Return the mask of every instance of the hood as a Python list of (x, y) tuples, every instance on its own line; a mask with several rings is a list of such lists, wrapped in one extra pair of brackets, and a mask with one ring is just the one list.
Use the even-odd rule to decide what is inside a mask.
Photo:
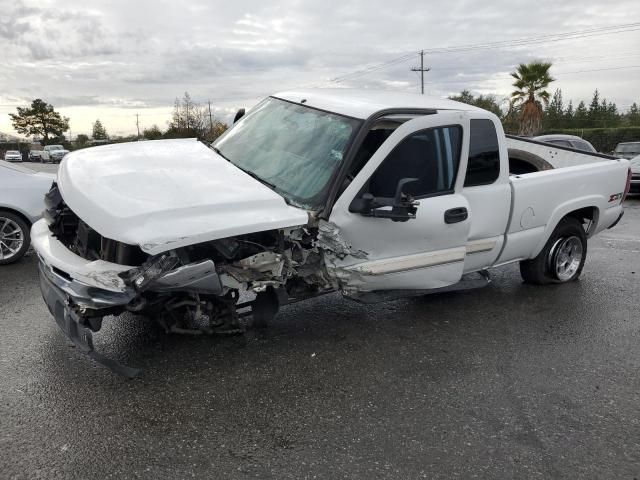
[(272, 229), (305, 225), (308, 220), (308, 212), (287, 204), (282, 197), (229, 162), (195, 139), (180, 139), (137, 142), (103, 146), (79, 150), (66, 155), (58, 171), (58, 185), (64, 201), (78, 217), (104, 237), (139, 246), (148, 253), (155, 254), (174, 248), (232, 236)]

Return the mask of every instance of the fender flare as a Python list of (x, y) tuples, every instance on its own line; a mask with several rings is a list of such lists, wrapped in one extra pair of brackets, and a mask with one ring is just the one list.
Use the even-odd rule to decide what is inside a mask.
[(591, 195), (575, 199), (572, 199), (556, 207), (552, 213), (547, 223), (541, 239), (532, 253), (530, 258), (535, 258), (542, 250), (553, 232), (561, 220), (573, 212), (586, 208), (594, 208), (594, 213), (593, 218), (594, 226), (589, 230), (594, 231), (600, 218), (601, 205), (606, 204), (606, 199), (600, 195)]

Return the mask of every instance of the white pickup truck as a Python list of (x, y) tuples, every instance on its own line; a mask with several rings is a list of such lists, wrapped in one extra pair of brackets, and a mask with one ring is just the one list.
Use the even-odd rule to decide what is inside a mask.
[(622, 203), (629, 185), (629, 161), (582, 152), (530, 140), (506, 137), (496, 115), (464, 104), (417, 95), (347, 90), (314, 90), (281, 93), (266, 99), (245, 115), (210, 148), (193, 140), (166, 140), (104, 146), (71, 153), (62, 161), (56, 182), (46, 197), (45, 219), (32, 226), (32, 241), (40, 259), (41, 292), (58, 324), (79, 347), (123, 374), (133, 375), (136, 371), (102, 358), (93, 349), (91, 333), (100, 330), (103, 317), (129, 311), (153, 316), (171, 332), (241, 333), (248, 323), (241, 319), (252, 314), (254, 325), (262, 326), (285, 304), (336, 290), (355, 300), (370, 301), (487, 284), (487, 269), (519, 261), (523, 280), (537, 284), (571, 282), (579, 277), (586, 258), (588, 238), (615, 224), (623, 214)]
[(61, 145), (47, 145), (41, 150), (40, 155), (40, 161), (43, 163), (60, 163), (64, 157), (64, 156), (70, 152)]

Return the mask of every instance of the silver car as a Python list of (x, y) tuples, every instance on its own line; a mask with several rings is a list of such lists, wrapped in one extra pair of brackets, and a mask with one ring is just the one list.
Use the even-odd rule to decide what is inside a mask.
[(30, 226), (41, 217), (44, 209), (44, 195), (48, 192), (55, 177), (55, 174), (38, 173), (24, 167), (8, 163), (0, 160), (0, 265), (12, 263), (20, 259), (28, 250), (30, 243)]
[(592, 153), (596, 153), (597, 151), (591, 143), (577, 136), (560, 134), (548, 134), (550, 135), (545, 135), (534, 137), (533, 140), (540, 141), (553, 144), (558, 146), (571, 148)]
[(619, 158), (632, 159), (635, 157), (640, 155), (640, 142), (624, 142), (618, 144), (615, 149), (613, 155)]
[(8, 162), (22, 162), (22, 155), (19, 151), (15, 150), (7, 150), (4, 156), (4, 160)]

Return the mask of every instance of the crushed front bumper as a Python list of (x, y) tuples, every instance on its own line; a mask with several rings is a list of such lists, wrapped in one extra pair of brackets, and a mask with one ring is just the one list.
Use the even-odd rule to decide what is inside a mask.
[(124, 366), (96, 352), (93, 345), (92, 331), (97, 331), (101, 324), (102, 316), (113, 313), (130, 303), (136, 295), (134, 290), (126, 286), (118, 275), (123, 271), (132, 268), (101, 261), (91, 261), (81, 258), (70, 251), (52, 235), (45, 220), (40, 220), (33, 225), (31, 231), (32, 244), (39, 257), (39, 270), (40, 286), (43, 298), (56, 322), (77, 348), (86, 353), (96, 361), (116, 372), (129, 377), (135, 376), (139, 370)]
[(79, 282), (67, 279), (56, 273), (40, 259), (39, 267), (40, 286), (43, 298), (48, 308), (58, 325), (77, 348), (99, 363), (115, 372), (130, 378), (134, 377), (139, 373), (138, 369), (125, 366), (96, 352), (93, 345), (92, 332), (94, 319), (101, 321), (101, 317), (90, 317), (82, 315), (79, 312), (88, 307), (105, 309), (125, 305), (130, 302), (135, 294), (126, 292), (122, 293), (111, 292), (86, 285)]

